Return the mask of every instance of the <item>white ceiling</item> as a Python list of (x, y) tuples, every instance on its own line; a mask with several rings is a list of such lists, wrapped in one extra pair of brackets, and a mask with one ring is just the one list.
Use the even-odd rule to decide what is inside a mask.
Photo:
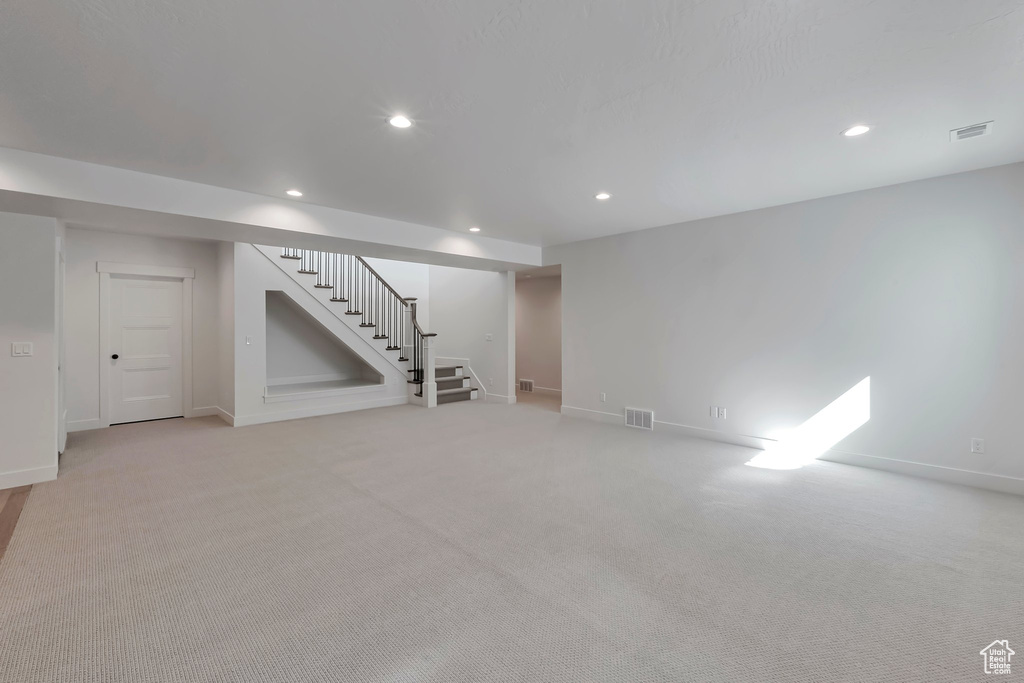
[[(292, 0), (285, 2), (186, 0), (141, 3), (134, 0), (6, 0), (0, 4), (0, 145), (277, 196), (293, 186), (305, 191), (304, 201), (456, 230), (479, 224), (488, 236), (536, 244), (553, 244), (1024, 160), (1024, 0), (611, 0), (507, 1), (489, 0)], [(949, 144), (948, 129), (996, 119), (994, 136)], [(385, 115), (398, 110), (415, 119), (415, 127), (401, 132), (385, 124)], [(877, 126), (863, 138), (842, 139), (840, 130), (859, 121)], [(603, 189), (615, 195), (606, 203), (592, 198)]]

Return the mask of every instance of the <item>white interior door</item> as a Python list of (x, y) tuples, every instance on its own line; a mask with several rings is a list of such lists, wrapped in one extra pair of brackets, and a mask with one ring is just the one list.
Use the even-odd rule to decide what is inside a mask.
[(109, 358), (103, 361), (109, 366), (109, 412), (111, 424), (183, 416), (182, 383), (182, 281), (126, 276), (111, 278), (109, 309)]

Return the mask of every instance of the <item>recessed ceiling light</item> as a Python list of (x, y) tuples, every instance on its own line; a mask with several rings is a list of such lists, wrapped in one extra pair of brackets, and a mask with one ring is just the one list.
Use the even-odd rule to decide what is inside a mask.
[(393, 126), (397, 128), (407, 128), (412, 125), (412, 121), (404, 115), (398, 114), (392, 116), (388, 118), (388, 122)]
[(301, 191), (294, 189), (289, 189), (291, 190), (287, 190), (286, 194), (293, 197), (300, 197), (304, 195)]
[(599, 200), (607, 200), (611, 198), (611, 194), (610, 194), (606, 192), (602, 192), (595, 195), (595, 198)]
[(862, 124), (858, 124), (853, 126), (842, 131), (842, 135), (849, 137), (853, 137), (862, 135), (866, 133), (870, 130), (869, 126)]
[(478, 227), (473, 226), (475, 227), (470, 227), (469, 230), (471, 232), (480, 232), (481, 229)]

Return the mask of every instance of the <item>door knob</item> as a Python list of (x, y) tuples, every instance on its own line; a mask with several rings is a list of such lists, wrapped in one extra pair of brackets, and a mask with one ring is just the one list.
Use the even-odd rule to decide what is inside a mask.
[(115, 360), (117, 360), (119, 357), (119, 355), (115, 353), (116, 354), (112, 354), (111, 358)]

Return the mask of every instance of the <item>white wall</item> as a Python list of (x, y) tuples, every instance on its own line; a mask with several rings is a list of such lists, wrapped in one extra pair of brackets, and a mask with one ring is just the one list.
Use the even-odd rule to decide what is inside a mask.
[(268, 291), (266, 295), (266, 317), (267, 385), (352, 379), (371, 379), (376, 380), (378, 376), (349, 349), (341, 344), (282, 292)]
[[(515, 329), (514, 274), (510, 272), (501, 273), (436, 266), (429, 266), (430, 299), (430, 327), (425, 329), (438, 335), (435, 341), (436, 355), (440, 357), (468, 359), (473, 370), (483, 384), (488, 400), (514, 402)], [(492, 335), (492, 341), (485, 340), (488, 334)]]
[(99, 277), (96, 267), (98, 261), (132, 264), (195, 268), (193, 296), (193, 408), (199, 411), (212, 409), (219, 403), (220, 305), (217, 243), (120, 234), (71, 228), (67, 230), (65, 328), (67, 372), (66, 377), (69, 428), (73, 430), (99, 427), (99, 376), (101, 365), (99, 354)]
[(429, 329), (430, 317), (429, 266), (425, 264), (374, 258), (363, 259), (403, 298), (415, 297), (417, 301), (417, 317), (423, 329)]
[(235, 356), (234, 352), (235, 326), (234, 277), (235, 279), (234, 258), (235, 244), (228, 242), (221, 242), (217, 244), (218, 298), (217, 334), (219, 351), (218, 399), (217, 406), (220, 410), (221, 417), (230, 423), (235, 410)]
[[(57, 409), (56, 272), (58, 223), (51, 219), (0, 212), (0, 436), (0, 489), (50, 480), (56, 477), (58, 440)], [(11, 345), (14, 341), (33, 343), (33, 355), (29, 357), (11, 357)]]
[(551, 276), (516, 280), (516, 379), (533, 379), (536, 391), (545, 389), (561, 391), (561, 278)]
[[(1024, 477), (1024, 456), (1018, 434), (1024, 398), (1024, 163), (550, 248), (545, 251), (546, 263), (563, 263), (563, 405), (596, 413), (612, 413), (619, 422), (624, 405), (653, 408), (659, 421), (719, 431), (723, 435), (773, 436), (798, 425), (867, 376), (871, 377), (871, 420), (837, 446), (837, 451), (1017, 478)], [(727, 406), (728, 421), (710, 419), (709, 405)], [(971, 437), (985, 438), (987, 454), (970, 454)], [(875, 465), (895, 469), (891, 463), (875, 460)]]

